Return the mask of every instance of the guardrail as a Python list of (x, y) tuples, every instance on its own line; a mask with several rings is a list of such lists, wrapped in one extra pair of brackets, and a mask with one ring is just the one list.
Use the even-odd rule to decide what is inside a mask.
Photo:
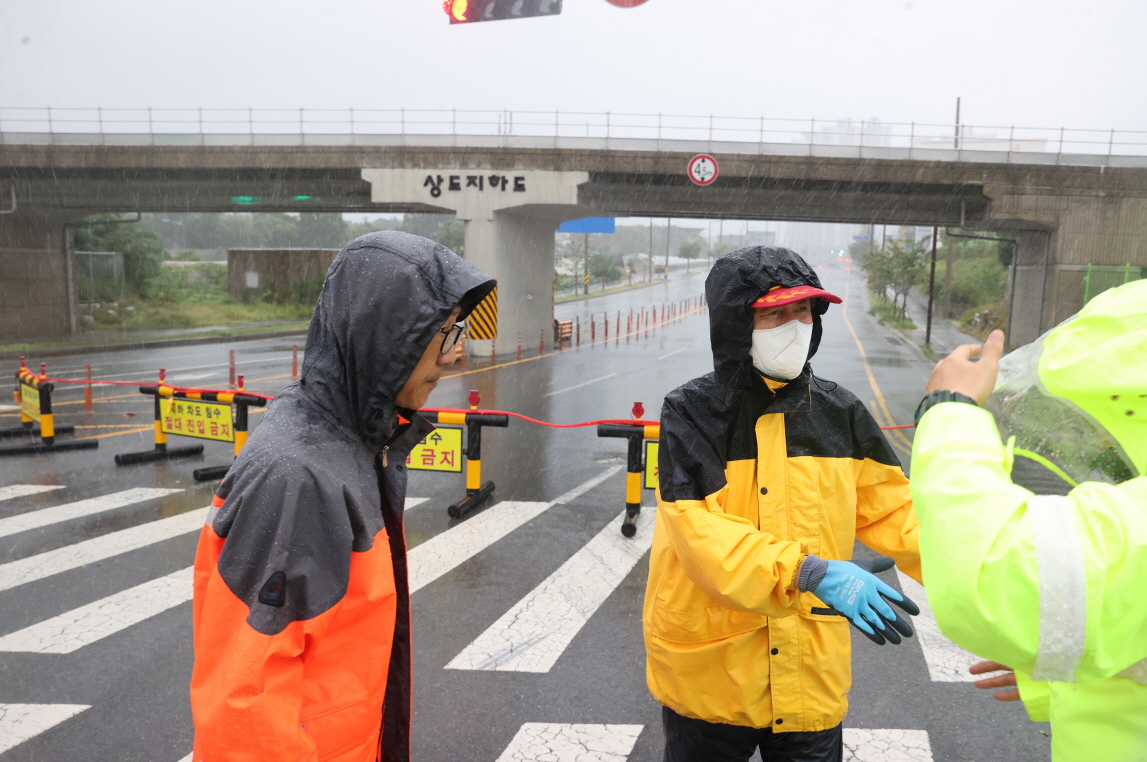
[(875, 158), (934, 158), (981, 162), (1147, 166), (1147, 131), (1008, 125), (978, 125), (837, 120), (601, 112), (444, 109), (209, 109), (0, 107), (0, 144), (68, 144), (206, 146), (247, 145), (437, 145), (590, 148), (625, 150), (688, 150), (699, 147), (719, 152)]

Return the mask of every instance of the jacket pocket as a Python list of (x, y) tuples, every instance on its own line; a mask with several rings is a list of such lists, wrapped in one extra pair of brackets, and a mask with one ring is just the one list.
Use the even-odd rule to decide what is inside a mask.
[(763, 615), (727, 609), (712, 599), (690, 580), (679, 560), (674, 557), (668, 564), (663, 578), (658, 586), (653, 608), (652, 634), (663, 640), (680, 643), (697, 643), (720, 640), (767, 626), (768, 618)]
[(301, 723), (302, 727), (314, 740), (319, 761), (331, 759), (353, 748), (364, 744), (377, 743), (377, 738), (381, 728), (381, 700), (369, 699), (332, 712), (308, 719)]

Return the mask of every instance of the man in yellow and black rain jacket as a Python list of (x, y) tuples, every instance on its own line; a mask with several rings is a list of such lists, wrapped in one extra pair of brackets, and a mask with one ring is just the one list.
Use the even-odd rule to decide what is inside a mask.
[(879, 643), (912, 632), (886, 605), (889, 600), (916, 614), (912, 603), (870, 573), (890, 566), (868, 567), (849, 562), (857, 539), (875, 551), (891, 556), (907, 574), (919, 581), (918, 530), (908, 482), (892, 449), (862, 402), (838, 384), (815, 376), (807, 362), (815, 353), (822, 334), (821, 316), (840, 299), (822, 290), (815, 272), (795, 253), (784, 248), (754, 247), (729, 253), (716, 262), (706, 282), (715, 370), (670, 392), (661, 411), (658, 512), (643, 615), (648, 687), (663, 707), (667, 762), (748, 760), (758, 747), (764, 760), (839, 761), (842, 757), (841, 731), (851, 681), (849, 621)]

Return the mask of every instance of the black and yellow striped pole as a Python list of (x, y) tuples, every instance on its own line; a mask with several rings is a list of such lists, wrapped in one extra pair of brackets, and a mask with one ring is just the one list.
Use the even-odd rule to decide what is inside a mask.
[[(21, 426), (9, 429), (0, 430), (0, 437), (12, 437), (29, 434), (41, 436), (39, 443), (0, 448), (0, 455), (34, 454), (98, 448), (98, 439), (84, 439), (57, 443), (55, 436), (74, 432), (73, 425), (56, 426), (52, 410), (51, 395), (55, 385), (47, 380), (46, 367), (42, 364), (39, 376), (25, 367), (21, 359), (21, 367), (16, 374), (21, 410)], [(39, 429), (33, 428), (33, 424), (39, 422)]]
[(465, 477), (466, 497), (448, 507), (448, 513), (451, 518), (459, 518), (478, 507), (488, 499), (495, 489), (495, 483), (489, 480), (483, 483), (481, 469), (482, 428), (487, 427), (508, 428), (509, 415), (478, 412), (423, 412), (419, 413), (432, 422), (444, 425), (457, 425), (466, 427), (465, 465)]
[(643, 447), (643, 443), (648, 440), (658, 441), (660, 434), (660, 423), (650, 424), (639, 421), (630, 424), (601, 423), (597, 428), (599, 437), (623, 438), (627, 440), (627, 464), (625, 505), (626, 513), (621, 528), (621, 533), (627, 537), (633, 537), (636, 533), (636, 520), (641, 510), (643, 478), (646, 466)]

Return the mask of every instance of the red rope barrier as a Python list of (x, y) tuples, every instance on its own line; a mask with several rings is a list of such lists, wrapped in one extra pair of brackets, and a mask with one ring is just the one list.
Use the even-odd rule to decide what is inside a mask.
[[(471, 413), (505, 415), (549, 428), (566, 429), (593, 426), (600, 424), (616, 424), (640, 426), (660, 425), (660, 421), (651, 421), (640, 419), (603, 419), (566, 424), (548, 422), (510, 411), (496, 410), (477, 410), (450, 408), (421, 408), (420, 412), (467, 414)], [(83, 385), (138, 386), (151, 384), (136, 382), (98, 381), (75, 380), (46, 377), (45, 380), (58, 383), (67, 383)], [(223, 394), (236, 393), (231, 390), (220, 390), (178, 387), (167, 384), (162, 384), (180, 392), (211, 393)], [(269, 401), (274, 400), (272, 396), (246, 391), (241, 393)], [(893, 430), (915, 428), (915, 425), (900, 425), (880, 428), (882, 430)]]

